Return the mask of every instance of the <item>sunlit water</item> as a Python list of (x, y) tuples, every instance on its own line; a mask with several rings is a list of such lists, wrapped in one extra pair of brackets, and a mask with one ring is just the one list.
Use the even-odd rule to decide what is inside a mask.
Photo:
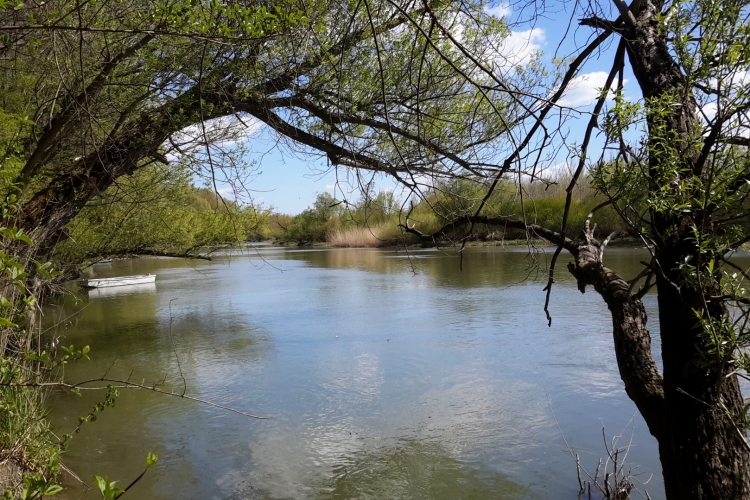
[[(551, 302), (552, 326), (548, 328), (543, 309), (545, 275), (532, 272), (526, 249), (478, 248), (466, 250), (461, 271), (456, 254), (432, 249), (407, 253), (376, 250), (299, 250), (264, 248), (208, 262), (173, 259), (136, 259), (95, 266), (97, 277), (157, 273), (157, 284), (77, 293), (46, 307), (47, 335), (59, 336), (63, 345), (91, 346), (91, 361), (71, 364), (64, 375), (69, 382), (101, 377), (126, 379), (182, 393), (185, 377), (186, 394), (271, 419), (259, 420), (191, 401), (140, 390), (123, 390), (115, 408), (108, 408), (73, 438), (64, 462), (91, 488), (94, 474), (117, 479), (122, 488), (141, 473), (149, 450), (159, 455), (159, 461), (127, 495), (147, 499), (429, 499), (578, 498), (576, 467), (565, 440), (592, 476), (598, 461), (616, 436), (622, 436), (616, 446), (630, 446), (626, 466), (630, 467), (652, 499), (664, 498), (655, 441), (626, 394), (616, 368), (611, 335), (611, 320), (604, 302), (593, 290), (581, 296), (563, 266), (571, 257), (563, 255)], [(57, 434), (68, 433), (104, 394), (85, 390), (82, 397), (55, 393), (51, 418)], [(605, 263), (631, 278), (644, 251), (611, 249)], [(66, 475), (67, 498), (98, 498), (98, 493)], [(645, 297), (657, 358), (659, 343), (654, 296)]]

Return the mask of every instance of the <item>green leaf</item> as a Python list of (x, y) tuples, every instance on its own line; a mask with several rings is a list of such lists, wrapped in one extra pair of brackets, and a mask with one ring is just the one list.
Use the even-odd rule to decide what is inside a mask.
[(0, 317), (0, 327), (10, 327), (14, 328), (18, 326), (17, 324), (12, 322), (6, 318), (2, 317)]
[(106, 490), (109, 482), (107, 477), (107, 479), (95, 475), (94, 477), (97, 484), (97, 486), (102, 494), (104, 495)]
[(46, 496), (51, 496), (56, 494), (63, 490), (63, 487), (59, 485), (51, 484), (50, 483), (44, 492), (45, 497)]
[(118, 496), (124, 492), (124, 490), (120, 488), (115, 487), (116, 481), (110, 481), (108, 477), (106, 476), (103, 478), (99, 476), (94, 476), (98, 487), (103, 497), (103, 500), (114, 500)]

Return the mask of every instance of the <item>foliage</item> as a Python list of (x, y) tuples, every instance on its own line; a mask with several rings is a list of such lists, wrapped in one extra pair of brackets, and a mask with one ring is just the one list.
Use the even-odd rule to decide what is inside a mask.
[(150, 467), (155, 464), (158, 458), (155, 454), (149, 452), (147, 457), (144, 471), (130, 483), (127, 487), (123, 489), (115, 486), (118, 481), (110, 481), (108, 477), (94, 476), (97, 486), (100, 491), (103, 500), (114, 500), (120, 497), (124, 494), (135, 484), (142, 478)]
[(400, 208), (400, 202), (389, 189), (374, 194), (371, 190), (363, 193), (360, 199), (354, 202), (338, 201), (329, 193), (319, 193), (313, 205), (296, 216), (274, 214), (271, 219), (271, 236), (278, 241), (290, 243), (304, 244), (330, 242), (335, 246), (384, 246), (396, 242), (403, 235), (397, 227)]
[[(40, 355), (35, 320), (38, 306), (36, 292), (31, 285), (35, 279), (48, 280), (53, 276), (49, 263), (42, 264), (32, 258), (27, 250), (32, 247), (32, 242), (23, 231), (15, 227), (1, 227), (0, 232), (0, 347), (0, 456), (3, 466), (11, 477), (15, 468), (22, 483), (17, 485), (6, 485), (5, 498), (11, 498), (17, 493), (21, 498), (30, 499), (53, 495), (62, 490), (55, 482), (60, 465), (61, 448), (51, 432), (44, 417), (46, 406), (46, 392), (26, 385), (38, 382), (38, 374), (45, 368), (39, 361)], [(1, 207), (6, 219), (18, 209), (12, 195)]]
[[(286, 0), (249, 5), (217, 2), (125, 0), (114, 2), (56, 0), (40, 3), (0, 2), (0, 136), (9, 147), (0, 178), (6, 200), (17, 187), (20, 208), (16, 214), (3, 214), (1, 225), (33, 241), (33, 246), (20, 247), (20, 266), (10, 266), (25, 283), (46, 272), (43, 265), (34, 267), (32, 253), (45, 262), (54, 253), (59, 261), (74, 261), (98, 254), (128, 251), (195, 251), (199, 246), (238, 242), (262, 230), (264, 216), (238, 198), (236, 203), (222, 203), (214, 196), (186, 184), (185, 179), (197, 175), (213, 186), (227, 181), (241, 194), (247, 168), (233, 151), (259, 123), (305, 148), (323, 151), (337, 168), (367, 168), (411, 177), (411, 168), (425, 172), (444, 164), (453, 172), (478, 168), (497, 151), (497, 140), (524, 109), (518, 102), (505, 100), (503, 87), (484, 75), (485, 90), (471, 87), (459, 68), (469, 68), (471, 59), (437, 31), (424, 13), (437, 12), (449, 19), (451, 28), (462, 31), (462, 41), (490, 62), (497, 54), (497, 42), (510, 35), (504, 24), (486, 15), (483, 2), (434, 2), (428, 7), (410, 2), (359, 3), (355, 5), (325, 2), (300, 3)], [(327, 202), (307, 212), (291, 230), (295, 238), (321, 239), (342, 215), (331, 211)], [(513, 83), (532, 89), (543, 75), (530, 68), (513, 73)], [(392, 217), (392, 200), (385, 198), (364, 220)], [(40, 350), (26, 362), (54, 364), (52, 355)], [(191, 172), (169, 171), (175, 156)], [(117, 488), (104, 479), (106, 495)], [(22, 304), (9, 297), (11, 309)]]
[[(351, 247), (372, 247), (418, 243), (414, 236), (405, 234), (397, 227), (406, 215), (392, 190), (383, 190), (376, 194), (365, 190), (359, 200), (353, 203), (340, 202), (327, 193), (319, 194), (313, 206), (294, 217), (274, 214), (272, 235), (279, 241), (300, 243), (329, 242), (334, 246)], [(565, 203), (565, 192), (561, 187), (571, 179), (563, 177), (539, 190), (538, 184), (523, 184), (520, 189), (510, 182), (504, 182), (495, 189), (483, 207), (484, 213), (524, 218), (530, 223), (546, 227), (561, 228)], [(409, 219), (414, 226), (427, 234), (474, 214), (485, 193), (486, 186), (475, 180), (456, 179), (449, 181), (441, 182), (409, 209)], [(587, 177), (578, 188), (580, 193), (571, 203), (568, 225), (575, 232), (582, 231), (587, 215), (607, 198), (596, 192), (597, 175), (602, 174), (597, 170)], [(525, 239), (525, 231), (510, 227), (504, 228), (486, 224), (476, 224), (472, 237), (483, 240)], [(628, 228), (610, 206), (599, 210), (597, 220), (600, 230), (608, 233), (616, 231), (628, 232)], [(463, 225), (457, 225), (451, 233), (442, 235), (441, 239), (458, 240), (465, 236)]]
[[(10, 109), (24, 110), (31, 118), (27, 140), (19, 141), (23, 164), (15, 180), (24, 189), (24, 226), (34, 227), (34, 237), (46, 251), (64, 238), (65, 227), (92, 200), (138, 169), (176, 157), (209, 183), (230, 182), (244, 195), (245, 166), (233, 152), (259, 124), (306, 147), (324, 151), (332, 165), (345, 169), (363, 167), (410, 178), (414, 170), (428, 171), (444, 164), (452, 172), (481, 168), (497, 150), (497, 140), (527, 104), (505, 98), (507, 85), (534, 88), (545, 75), (531, 64), (509, 74), (502, 85), (486, 75), (475, 75), (489, 86), (483, 90), (466, 84), (466, 76), (455, 70), (470, 67), (472, 58), (436, 32), (419, 4), (383, 2), (352, 5), (320, 2), (304, 5), (282, 0), (270, 5), (227, 6), (220, 3), (170, 2), (79, 3), (59, 0), (0, 10), (0, 27), (6, 49), (0, 86)], [(449, 19), (451, 28), (460, 31), (462, 42), (487, 62), (499, 61), (498, 43), (510, 34), (503, 24), (485, 13), (482, 1), (461, 3), (435, 2), (429, 8)]]
[(280, 217), (277, 216), (277, 227), (276, 238), (282, 241), (295, 242), (302, 244), (307, 243), (324, 242), (328, 233), (340, 225), (340, 214), (336, 207), (336, 202), (330, 193), (319, 193), (312, 207), (306, 209), (298, 215), (290, 218), (282, 228)]
[[(476, 213), (481, 205), (483, 214), (524, 220), (529, 223), (549, 228), (561, 228), (566, 200), (565, 190), (560, 187), (569, 183), (571, 177), (559, 177), (548, 184), (536, 183), (522, 183), (519, 187), (508, 181), (501, 182), (483, 202), (488, 187), (480, 180), (455, 180), (438, 184), (413, 211), (410, 218), (418, 229), (426, 233), (436, 232), (442, 226), (456, 224), (449, 238), (457, 240), (465, 237), (465, 227), (458, 222)], [(567, 223), (572, 233), (576, 234), (583, 230), (585, 221), (590, 211), (605, 199), (594, 187), (595, 177), (591, 175), (585, 178), (578, 187), (579, 195), (572, 199)], [(527, 238), (526, 230), (517, 228), (478, 223), (473, 227), (473, 237), (485, 240)], [(614, 210), (605, 207), (599, 211), (597, 220), (601, 231), (607, 233), (627, 230)], [(421, 212), (434, 211), (438, 220), (432, 221), (423, 215), (415, 215)]]
[[(746, 433), (750, 419), (738, 378), (750, 379), (747, 349), (750, 345), (750, 305), (744, 288), (749, 274), (730, 259), (733, 252), (750, 239), (750, 165), (747, 154), (750, 54), (746, 44), (750, 31), (747, 2), (662, 2), (647, 0), (627, 4), (590, 3), (574, 10), (596, 34), (574, 56), (553, 92), (540, 96), (540, 111), (527, 121), (497, 176), (479, 176), (476, 182), (489, 187), (480, 197), (457, 188), (457, 203), (445, 210), (466, 235), (485, 222), (538, 233), (559, 246), (550, 262), (545, 311), (552, 322), (548, 307), (561, 251), (565, 248), (574, 260), (567, 265), (582, 293), (591, 285), (603, 298), (612, 314), (617, 365), (627, 390), (659, 444), (667, 498), (748, 498), (750, 494), (750, 463)], [(556, 157), (555, 147), (568, 149), (568, 162), (575, 165), (563, 203), (548, 214), (542, 214), (545, 226), (531, 224), (527, 209), (511, 217), (508, 211), (493, 213), (492, 198), (507, 173), (534, 178)], [(619, 39), (612, 51), (611, 68), (590, 112), (579, 143), (570, 142), (558, 120), (564, 117), (564, 93), (573, 86), (585, 63), (611, 38)], [(629, 282), (602, 264), (606, 244), (623, 231), (648, 243), (652, 255), (637, 278)], [(590, 166), (594, 184), (602, 200), (584, 220), (576, 216), (574, 189)], [(643, 298), (653, 288), (658, 294), (662, 365), (654, 361)], [(618, 230), (599, 240), (592, 223), (601, 218), (604, 205), (621, 220)], [(626, 62), (635, 76), (636, 89), (626, 91)], [(435, 236), (404, 226), (425, 240)], [(605, 146), (594, 150), (597, 129)], [(637, 280), (645, 277), (645, 283), (636, 290)], [(555, 221), (552, 212), (562, 215)]]
[[(19, 216), (3, 215), (8, 239), (18, 235), (16, 225), (47, 254), (63, 235), (64, 227), (85, 209), (96, 224), (111, 220), (87, 204), (102, 192), (115, 201), (120, 179), (176, 153), (210, 180), (241, 179), (228, 146), (242, 140), (245, 121), (260, 123), (304, 149), (316, 149), (335, 167), (388, 173), (408, 190), (408, 200), (438, 209), (429, 221), (442, 223), (432, 235), (415, 228), (422, 206), (415, 207), (399, 225), (423, 241), (445, 236), (467, 240), (485, 225), (541, 235), (559, 246), (551, 260), (546, 305), (555, 282), (556, 262), (564, 247), (575, 261), (568, 266), (582, 291), (592, 285), (612, 312), (618, 366), (628, 392), (659, 442), (668, 496), (674, 498), (747, 496), (750, 489), (750, 463), (744, 431), (749, 418), (737, 377), (750, 377), (747, 274), (726, 256), (750, 239), (750, 169), (747, 118), (750, 63), (748, 5), (743, 1), (631, 2), (573, 4), (574, 16), (596, 33), (552, 83), (533, 59), (520, 67), (497, 50), (510, 32), (502, 22), (488, 15), (482, 2), (406, 3), (369, 1), (348, 4), (279, 2), (272, 7), (177, 2), (75, 3), (61, 0), (31, 5), (4, 3), (0, 31), (6, 32), (0, 80), (6, 115), (18, 117), (27, 110), (32, 123), (4, 119), (19, 131), (5, 183), (22, 189)], [(290, 221), (283, 232), (296, 242), (321, 240), (335, 228), (393, 216), (388, 199), (377, 208), (366, 193), (362, 211), (340, 208), (328, 197)], [(591, 56), (606, 53), (606, 40), (617, 38), (607, 79), (589, 114), (581, 142), (571, 143), (561, 122), (569, 115), (563, 99)], [(647, 283), (639, 290), (602, 264), (605, 246), (620, 231), (647, 241), (653, 252), (641, 275)], [(563, 151), (573, 169), (563, 198), (525, 197)], [(653, 359), (642, 299), (654, 282), (659, 296), (663, 373)], [(598, 197), (574, 198), (589, 166)], [(626, 61), (635, 76), (636, 92), (625, 92)], [(614, 232), (599, 242), (591, 222)], [(214, 126), (217, 119), (235, 119), (243, 126)], [(136, 238), (155, 245), (153, 228)], [(606, 146), (593, 154), (597, 129)], [(30, 259), (12, 273), (33, 271)], [(203, 234), (195, 241), (218, 241), (214, 235)], [(123, 220), (128, 208), (120, 206), (115, 221)]]
[[(747, 42), (750, 32), (747, 1), (719, 2), (708, 0), (668, 3), (645, 0), (630, 3), (574, 5), (574, 16), (597, 33), (573, 57), (550, 90), (517, 91), (502, 104), (532, 95), (538, 99), (511, 134), (511, 146), (476, 169), (457, 160), (429, 163), (432, 151), (423, 151), (408, 180), (397, 171), (392, 174), (435, 211), (443, 227), (420, 231), (409, 214), (400, 227), (427, 242), (446, 237), (465, 241), (481, 232), (483, 225), (537, 234), (558, 245), (550, 263), (544, 311), (552, 322), (548, 306), (562, 249), (566, 249), (574, 261), (567, 265), (582, 293), (590, 285), (603, 297), (612, 315), (618, 367), (628, 392), (659, 444), (668, 498), (747, 498), (750, 493), (750, 461), (746, 433), (750, 419), (750, 407), (743, 400), (738, 378), (750, 379), (750, 303), (745, 289), (749, 274), (731, 261), (731, 254), (750, 239), (750, 177), (748, 111), (750, 104), (750, 53)], [(561, 121), (567, 117), (564, 95), (575, 84), (588, 60), (606, 48), (606, 40), (613, 39), (611, 67), (587, 117), (579, 142), (571, 142)], [(608, 241), (623, 234), (639, 238), (650, 247), (651, 257), (638, 277), (628, 282), (602, 263)], [(525, 198), (525, 188), (538, 181), (566, 149), (571, 172), (563, 197), (547, 199)], [(658, 296), (663, 369), (653, 359), (643, 298), (655, 286)], [(464, 53), (478, 53), (477, 48), (461, 39), (443, 15), (427, 10), (433, 29)], [(485, 89), (496, 74), (478, 54), (470, 71), (452, 70), (465, 76), (468, 88)], [(590, 198), (575, 199), (588, 168), (596, 195)], [(636, 92), (625, 92), (627, 62), (635, 76)], [(390, 151), (400, 152), (404, 136), (390, 137)], [(382, 94), (384, 105), (404, 106), (402, 100)], [(435, 131), (417, 122), (417, 131), (431, 137)], [(610, 233), (600, 240), (596, 233), (596, 224)], [(395, 170), (403, 159), (393, 157), (387, 166)], [(391, 73), (380, 67), (381, 82), (390, 80)], [(595, 133), (603, 139), (604, 147), (595, 151)], [(501, 107), (493, 111), (496, 119), (508, 111)], [(647, 278), (641, 288), (634, 288), (640, 278)], [(355, 165), (379, 171), (376, 165)], [(432, 62), (425, 55), (418, 64)]]
[[(61, 456), (66, 449), (67, 441), (80, 431), (83, 424), (95, 421), (99, 412), (114, 405), (119, 393), (116, 387), (109, 384), (103, 401), (96, 403), (88, 414), (80, 417), (76, 428), (58, 438), (53, 433), (46, 418), (46, 383), (58, 369), (71, 362), (88, 359), (89, 345), (78, 349), (73, 346), (60, 346), (61, 355), (41, 349), (37, 327), (37, 290), (30, 288), (26, 268), (18, 259), (17, 254), (28, 255), (24, 250), (33, 245), (29, 238), (16, 228), (0, 228), (2, 247), (0, 254), (0, 335), (4, 348), (0, 357), (0, 459), (5, 469), (4, 498), (11, 499), (34, 500), (55, 495), (64, 489), (57, 482), (61, 466)], [(51, 280), (54, 274), (49, 263), (41, 264), (34, 261), (33, 273), (44, 281)], [(117, 498), (125, 491), (107, 487), (102, 492), (104, 498)], [(147, 459), (147, 469), (156, 461), (156, 456), (150, 453)], [(131, 485), (141, 479), (142, 473)]]
[(243, 206), (214, 194), (213, 190), (192, 187), (188, 170), (154, 165), (138, 171), (132, 176), (122, 179), (100, 196), (91, 201), (68, 227), (70, 238), (56, 247), (56, 258), (64, 262), (73, 262), (102, 255), (147, 253), (151, 252), (162, 253), (187, 254), (207, 248), (262, 238), (266, 230), (268, 213), (251, 205)]

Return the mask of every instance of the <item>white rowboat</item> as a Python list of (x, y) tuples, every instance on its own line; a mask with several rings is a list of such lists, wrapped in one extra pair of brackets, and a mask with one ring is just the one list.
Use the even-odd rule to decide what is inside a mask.
[(155, 282), (156, 275), (149, 274), (147, 275), (142, 275), (107, 278), (102, 278), (79, 280), (78, 283), (81, 287), (88, 288), (98, 288), (118, 286), (129, 285), (134, 285), (151, 283)]

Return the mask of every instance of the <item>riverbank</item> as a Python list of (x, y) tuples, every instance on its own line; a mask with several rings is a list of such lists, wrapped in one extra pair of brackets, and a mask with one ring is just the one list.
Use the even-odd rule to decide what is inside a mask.
[(48, 495), (53, 494), (58, 488), (56, 484), (60, 470), (60, 454), (64, 451), (61, 442), (50, 429), (48, 414), (47, 390), (37, 387), (25, 387), (24, 384), (35, 384), (46, 381), (38, 376), (27, 377), (20, 369), (11, 367), (28, 366), (28, 360), (10, 360), (5, 356), (1, 362), (3, 382), (8, 386), (0, 388), (0, 492), (7, 494), (9, 490), (12, 498), (18, 498), (21, 491), (27, 490), (28, 498), (42, 498), (44, 491)]
[[(396, 239), (382, 239), (362, 237), (355, 237), (348, 239), (337, 237), (333, 241), (317, 242), (305, 242), (299, 243), (280, 241), (272, 241), (273, 246), (286, 247), (325, 248), (370, 248), (393, 249), (409, 248), (458, 247), (462, 245), (454, 241), (446, 240), (431, 242), (420, 242), (415, 238), (411, 238), (405, 243)], [(554, 245), (543, 239), (523, 239), (519, 238), (509, 239), (492, 239), (488, 240), (477, 238), (466, 242), (465, 247), (524, 247), (528, 246), (539, 247), (549, 247)], [(611, 241), (607, 246), (613, 248), (643, 248), (644, 244), (640, 238), (632, 237), (622, 237)], [(358, 229), (358, 233), (363, 230)]]

